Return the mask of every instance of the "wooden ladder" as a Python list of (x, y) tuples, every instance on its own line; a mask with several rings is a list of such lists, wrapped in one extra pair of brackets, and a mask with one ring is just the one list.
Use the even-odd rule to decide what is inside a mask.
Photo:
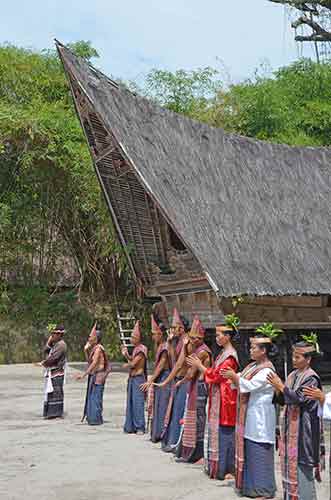
[(132, 347), (130, 340), (131, 335), (136, 319), (131, 312), (127, 312), (121, 311), (117, 306), (117, 320), (121, 344), (127, 347)]

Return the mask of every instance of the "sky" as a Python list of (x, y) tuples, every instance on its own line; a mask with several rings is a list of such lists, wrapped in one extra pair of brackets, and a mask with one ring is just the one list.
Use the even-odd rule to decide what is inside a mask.
[[(67, 43), (83, 39), (90, 40), (101, 56), (94, 64), (104, 72), (114, 77), (140, 82), (152, 68), (167, 69), (173, 71), (177, 69), (194, 69), (210, 66), (218, 68), (225, 80), (236, 82), (253, 76), (255, 69), (266, 62), (273, 69), (286, 65), (298, 58), (302, 52), (294, 41), (294, 33), (290, 27), (289, 14), (284, 7), (264, 0), (75, 0), (12, 0), (1, 5), (0, 34), (0, 43), (9, 42), (16, 45), (36, 49), (51, 48), (55, 37), (63, 43)], [(303, 50), (304, 55), (313, 56), (312, 48), (308, 47)]]

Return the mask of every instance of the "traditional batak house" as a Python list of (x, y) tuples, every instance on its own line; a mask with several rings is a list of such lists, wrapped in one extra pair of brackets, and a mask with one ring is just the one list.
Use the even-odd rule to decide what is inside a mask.
[(226, 313), (233, 312), (233, 299), (244, 301), (236, 307), (241, 319), (241, 331), (251, 332), (259, 324), (270, 320), (290, 334), (309, 330), (319, 331), (325, 353), (324, 360), (326, 366), (331, 360), (331, 348), (327, 341), (331, 326), (331, 150), (326, 148), (301, 148), (269, 143), (231, 134), (164, 109), (112, 80), (57, 42), (57, 48), (69, 81), (76, 109), (88, 142), (95, 169), (120, 241), (124, 248), (135, 279), (145, 295), (159, 301), (158, 313), (166, 322), (175, 305), (190, 321), (196, 312), (206, 327), (212, 330)]

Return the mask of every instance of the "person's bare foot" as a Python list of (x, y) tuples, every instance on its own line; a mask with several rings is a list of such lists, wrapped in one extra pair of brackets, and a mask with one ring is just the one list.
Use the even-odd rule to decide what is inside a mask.
[(196, 465), (204, 465), (204, 458), (202, 458), (197, 461), (193, 463)]
[(226, 480), (233, 480), (235, 477), (233, 474), (227, 473), (224, 478)]

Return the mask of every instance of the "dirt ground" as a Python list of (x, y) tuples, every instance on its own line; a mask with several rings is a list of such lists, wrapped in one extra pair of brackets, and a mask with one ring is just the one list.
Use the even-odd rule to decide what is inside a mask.
[[(203, 498), (214, 500), (238, 498), (231, 486), (225, 482), (209, 480), (198, 465), (176, 464), (171, 456), (160, 451), (159, 445), (151, 444), (146, 436), (124, 435), (122, 430), (125, 401), (126, 374), (112, 373), (105, 391), (104, 408), (105, 425), (98, 427), (91, 427), (80, 423), (85, 391), (85, 383), (72, 380), (77, 368), (70, 366), (65, 391), (66, 416), (64, 420), (44, 421), (41, 416), (42, 400), (42, 378), (41, 369), (30, 365), (1, 365), (0, 373), (0, 500), (7, 500), (144, 500), (197, 500)], [(323, 485), (318, 487), (318, 500), (327, 500), (329, 492), (327, 475)], [(278, 498), (282, 498), (278, 462), (277, 464)]]

